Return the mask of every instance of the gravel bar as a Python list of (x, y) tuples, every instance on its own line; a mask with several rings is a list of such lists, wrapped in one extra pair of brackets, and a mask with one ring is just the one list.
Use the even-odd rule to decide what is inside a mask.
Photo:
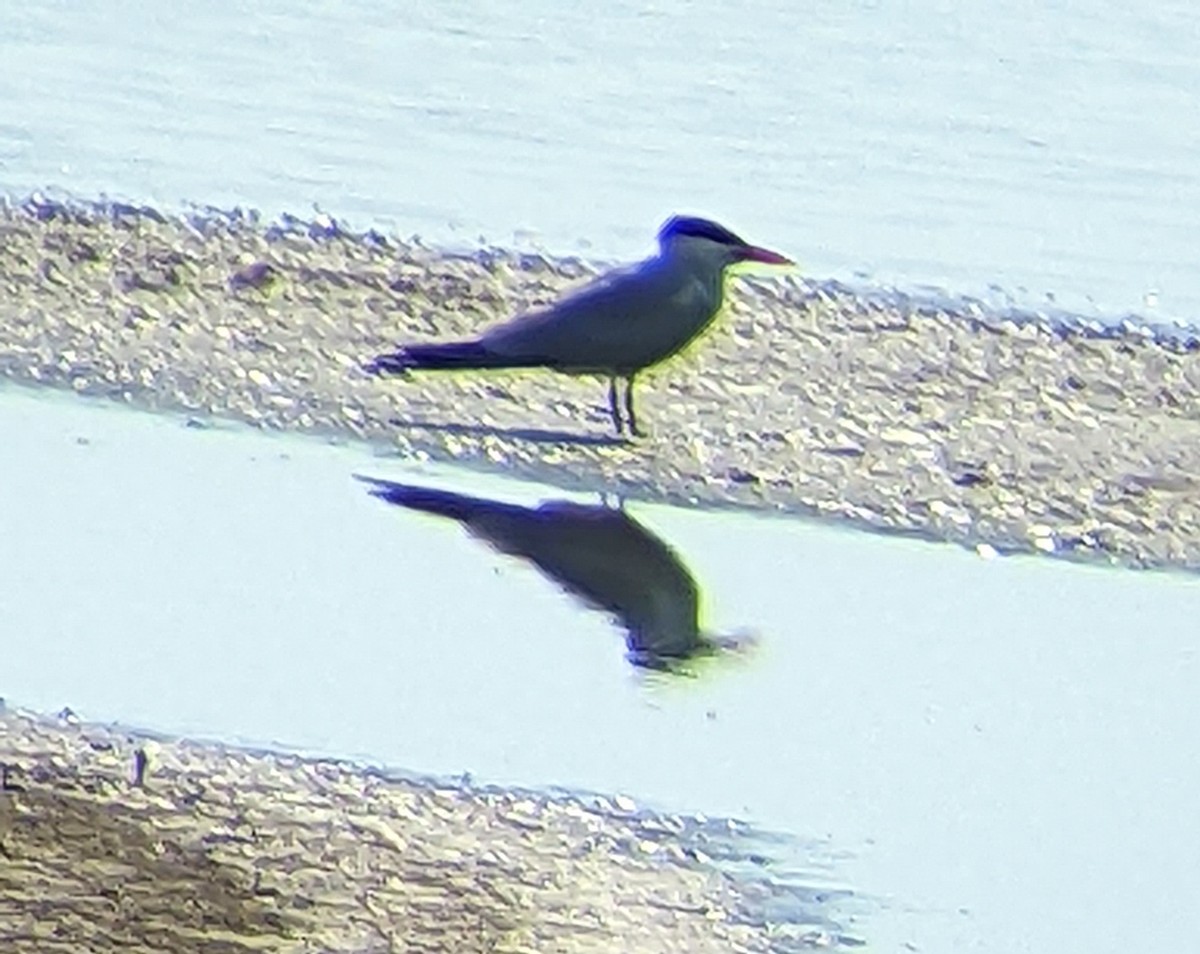
[(387, 443), (400, 455), (460, 462), (578, 489), (703, 506), (735, 506), (837, 516), (866, 526), (977, 546), (1089, 556), (1124, 564), (1195, 568), (1200, 561), (1200, 354), (1196, 343), (1127, 321), (1109, 327), (992, 310), (976, 302), (936, 303), (896, 293), (869, 293), (794, 277), (745, 277), (732, 281), (727, 311), (693, 349), (639, 378), (640, 415), (651, 436), (628, 444), (611, 439), (603, 382), (542, 372), (451, 374), (375, 380), (359, 371), (361, 360), (398, 342), (453, 339), (555, 297), (598, 271), (588, 262), (487, 249), (458, 254), (372, 233), (349, 234), (331, 220), (263, 222), (255, 213), (163, 215), (153, 209), (60, 203), (37, 198), (0, 207), (0, 372), (18, 382), (38, 382), (148, 407)]
[(468, 781), (399, 778), (353, 764), (138, 735), (112, 727), (82, 724), (68, 710), (51, 719), (11, 710), (0, 713), (0, 945), (7, 954), (74, 954), (78, 951), (171, 952), (522, 952), (787, 952), (860, 946), (828, 917), (830, 903), (847, 895), (733, 873), (757, 841), (745, 826), (694, 816), (654, 814), (623, 797), (576, 796), (475, 787)]

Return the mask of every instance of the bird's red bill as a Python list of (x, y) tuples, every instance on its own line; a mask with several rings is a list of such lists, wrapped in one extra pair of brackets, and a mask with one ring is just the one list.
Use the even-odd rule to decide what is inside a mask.
[(743, 260), (776, 265), (791, 265), (795, 264), (792, 260), (776, 252), (761, 247), (749, 246), (743, 250), (742, 255)]

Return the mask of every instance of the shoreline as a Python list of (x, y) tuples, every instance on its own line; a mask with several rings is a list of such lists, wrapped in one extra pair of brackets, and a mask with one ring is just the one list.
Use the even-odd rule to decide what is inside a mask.
[[(145, 735), (117, 727), (82, 723), (67, 710), (53, 718), (0, 710), (0, 850), (0, 937), (14, 954), (74, 949), (79, 937), (90, 937), (92, 950), (155, 951), (265, 950), (488, 952), (712, 951), (781, 952), (860, 945), (842, 932), (832, 910), (849, 892), (802, 886), (773, 874), (752, 829), (731, 822), (648, 811), (625, 797), (579, 796), (394, 775), (345, 761)], [(748, 861), (761, 877), (738, 874)]]
[(898, 295), (869, 295), (791, 277), (733, 280), (726, 311), (694, 348), (639, 379), (639, 404), (650, 437), (629, 445), (611, 441), (602, 381), (538, 372), (372, 379), (359, 371), (361, 360), (404, 340), (449, 340), (554, 298), (596, 272), (586, 262), (491, 250), (452, 254), (370, 233), (350, 236), (324, 224), (264, 224), (253, 216), (201, 220), (123, 206), (100, 208), (30, 203), (0, 209), (0, 374), (17, 383), (48, 385), (151, 409), (241, 421), (254, 426), (365, 440), (404, 456), (455, 462), (577, 490), (599, 490), (648, 501), (836, 517), (864, 527), (1010, 552), (1043, 552), (1133, 566), (1200, 568), (1200, 358), (1193, 339), (1158, 338), (1141, 326), (1066, 327), (987, 312), (974, 303), (963, 313)]

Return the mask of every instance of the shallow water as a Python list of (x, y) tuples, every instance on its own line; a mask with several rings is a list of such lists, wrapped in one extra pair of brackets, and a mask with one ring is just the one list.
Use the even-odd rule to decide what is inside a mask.
[(1053, 303), (1076, 311), (1196, 319), (1200, 314), (1200, 272), (1195, 267), (1195, 222), (1200, 216), (1200, 130), (1195, 121), (1200, 9), (1168, 0), (1133, 6), (1105, 0), (1074, 3), (983, 5), (845, 3), (746, 7), (717, 0), (608, 3), (601, 14), (540, 2), (460, 2), (396, 13), (362, 1), (303, 7), (267, 0), (251, 12), (227, 0), (166, 16), (155, 3), (128, 2), (5, 4), (0, 11), (0, 191), (60, 188), (87, 198), (102, 194), (170, 207), (189, 202), (306, 213), (314, 203), (335, 216), (452, 243), (543, 244), (551, 250), (630, 259), (645, 252), (658, 221), (675, 209), (711, 213), (755, 240), (792, 252), (813, 276), (941, 288), (1030, 305)]
[(984, 559), (961, 549), (858, 533), (801, 520), (696, 512), (625, 502), (629, 517), (672, 551), (701, 589), (702, 621), (712, 632), (753, 631), (758, 641), (752, 652), (694, 662), (690, 678), (631, 666), (622, 630), (603, 614), (585, 610), (528, 562), (500, 555), (449, 520), (388, 506), (351, 477), (356, 472), (525, 505), (564, 497), (556, 491), (436, 466), (408, 465), (364, 449), (223, 427), (189, 429), (180, 418), (142, 414), (66, 396), (6, 387), (0, 391), (0, 567), (4, 654), (0, 690), (12, 703), (212, 738), (267, 742), (441, 774), (469, 772), (480, 780), (620, 791), (669, 809), (736, 815), (801, 838), (800, 879), (851, 886), (870, 903), (855, 931), (878, 949), (1085, 952), (1153, 947), (1200, 936), (1196, 762), (1186, 756), (1200, 727), (1195, 609), (1200, 593), (1194, 577), (1071, 565), (1045, 558)]

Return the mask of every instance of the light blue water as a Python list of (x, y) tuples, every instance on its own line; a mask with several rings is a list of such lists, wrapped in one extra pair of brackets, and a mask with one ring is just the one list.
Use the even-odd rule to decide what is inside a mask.
[(541, 243), (553, 250), (632, 259), (646, 251), (657, 223), (671, 210), (707, 212), (764, 244), (789, 250), (813, 275), (947, 289), (1036, 305), (1052, 294), (1059, 305), (1089, 313), (1200, 317), (1200, 274), (1194, 249), (1200, 210), (1200, 125), (1195, 122), (1200, 81), (1200, 7), (1172, 1), (983, 4), (845, 2), (798, 5), (666, 0), (575, 7), (539, 0), (443, 3), (400, 9), (363, 2), (304, 5), (265, 0), (247, 6), (220, 0), (180, 12), (148, 1), (0, 5), (0, 192), (63, 187), (84, 197), (102, 194), (172, 207), (187, 202), (305, 213), (315, 203), (333, 215), (447, 242)]
[(138, 414), (72, 397), (0, 390), (0, 644), (0, 692), (9, 702), (213, 738), (269, 742), (437, 773), (471, 772), (479, 780), (621, 791), (670, 809), (737, 815), (818, 843), (809, 874), (882, 899), (854, 929), (874, 950), (1091, 952), (1184, 947), (1200, 936), (1200, 817), (1194, 809), (1200, 771), (1190, 754), (1200, 728), (1196, 619), (1200, 585), (1193, 577), (1091, 568), (1037, 558), (983, 559), (957, 548), (872, 536), (799, 520), (697, 513), (631, 503), (628, 512), (674, 549), (702, 587), (708, 628), (757, 632), (756, 653), (700, 668), (697, 679), (647, 678), (625, 660), (622, 634), (601, 614), (587, 613), (531, 567), (504, 559), (447, 521), (383, 504), (350, 476), (360, 471), (528, 504), (556, 492), (439, 467), (414, 468), (360, 449), (225, 429), (192, 430), (176, 418)]

